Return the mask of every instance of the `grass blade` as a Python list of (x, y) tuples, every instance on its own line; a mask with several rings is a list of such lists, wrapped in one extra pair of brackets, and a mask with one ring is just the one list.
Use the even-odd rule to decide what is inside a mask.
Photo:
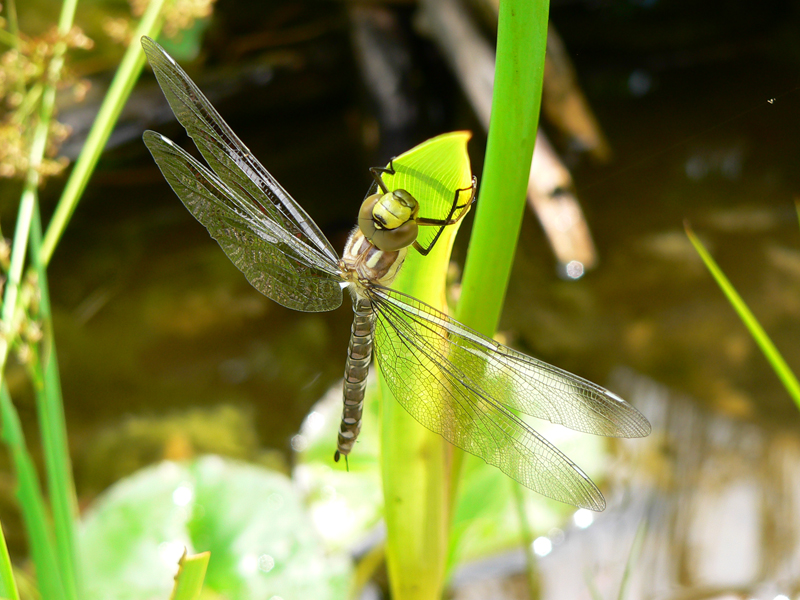
[(688, 224), (685, 224), (686, 234), (731, 305), (737, 313), (798, 408), (800, 410), (800, 384), (795, 376), (756, 318), (711, 256), (694, 233)]
[[(43, 248), (36, 193), (40, 180), (38, 169), (43, 156), (55, 101), (55, 85), (62, 67), (65, 44), (60, 41), (50, 68), (50, 84), (44, 88), (25, 186), (21, 200), (7, 284), (3, 300), (2, 323), (7, 335), (0, 337), (0, 385), (11, 342), (10, 327), (16, 308), (26, 248), (30, 239), (42, 295), (40, 307), (46, 330), (52, 334), (45, 266), (73, 211), (115, 122), (144, 64), (144, 59), (138, 41), (141, 34), (156, 35), (160, 27), (159, 15), (163, 0), (157, 0), (151, 3), (139, 25), (139, 31), (120, 68), (61, 199), (50, 228), (48, 246)], [(38, 352), (44, 367), (35, 382), (46, 465), (48, 485), (53, 508), (57, 551), (55, 555), (61, 570), (60, 586), (65, 585), (56, 597), (77, 598), (77, 555), (74, 531), (74, 520), (77, 510), (70, 463), (55, 347), (51, 336), (49, 340), (49, 351)], [(48, 522), (45, 518), (44, 506), (37, 481), (36, 490), (42, 510), (32, 509), (25, 522), (32, 539), (41, 537)], [(63, 35), (71, 29), (77, 0), (65, 0), (59, 22), (59, 32)], [(8, 396), (4, 404), (4, 421), (17, 415)], [(24, 445), (16, 449), (19, 468), (30, 462), (23, 459), (28, 453)], [(37, 573), (57, 575), (53, 565), (40, 565), (37, 560)], [(36, 544), (40, 550), (32, 555), (45, 559), (52, 553), (41, 549), (47, 544), (40, 541)], [(17, 471), (21, 481), (29, 475)], [(47, 597), (45, 585), (41, 583), (43, 596)], [(31, 238), (32, 226), (36, 231)]]
[(34, 207), (30, 238), (31, 254), (36, 272), (39, 291), (38, 316), (43, 322), (44, 335), (35, 348), (35, 373), (33, 378), (45, 465), (48, 494), (52, 511), (57, 556), (68, 591), (80, 589), (78, 559), (75, 531), (75, 523), (78, 516), (77, 501), (72, 472), (56, 351), (51, 314), (47, 273), (39, 258), (39, 251), (41, 244), (41, 223), (38, 202)]
[[(48, 81), (43, 91), (37, 122), (29, 155), (29, 166), (27, 171), (21, 199), (11, 256), (11, 265), (3, 300), (2, 321), (4, 328), (8, 328), (15, 310), (18, 291), (25, 255), (36, 196), (40, 181), (39, 169), (43, 160), (56, 99), (56, 85), (59, 80), (66, 50), (66, 42), (59, 41), (54, 48), (53, 55), (48, 71)], [(72, 27), (77, 0), (64, 0), (60, 16), (58, 30), (60, 36), (65, 36)], [(2, 380), (10, 342), (8, 335), (0, 336), (0, 384)], [(16, 11), (12, 5), (14, 28), (16, 30)]]
[(1, 524), (0, 525), (0, 598), (11, 600), (19, 600), (19, 595), (16, 584), (14, 579), (12, 566)]
[(58, 33), (62, 39), (56, 43), (48, 70), (48, 78), (43, 90), (29, 156), (29, 163), (20, 204), (14, 238), (8, 284), (3, 300), (2, 323), (4, 334), (0, 343), (0, 378), (3, 425), (3, 435), (10, 447), (17, 471), (21, 507), (31, 543), (31, 554), (35, 562), (42, 597), (78, 599), (75, 581), (74, 548), (65, 553), (55, 554), (41, 492), (34, 467), (26, 448), (18, 418), (3, 380), (4, 370), (14, 333), (12, 323), (15, 315), (26, 248), (30, 239), (34, 216), (38, 214), (38, 202), (37, 191), (40, 184), (40, 168), (44, 155), (56, 100), (56, 87), (60, 78), (67, 46), (63, 39), (72, 28), (78, 0), (64, 0), (58, 24)]
[(12, 245), (9, 268), (6, 279), (0, 315), (2, 330), (0, 337), (0, 386), (4, 381), (4, 372), (9, 350), (15, 334), (12, 324), (14, 320), (29, 234), (35, 199), (35, 188), (28, 194), (27, 183), (19, 209)]
[(195, 555), (187, 556), (185, 552), (179, 563), (179, 570), (175, 578), (175, 585), (169, 600), (195, 600), (199, 598), (210, 558), (210, 552), (205, 552)]
[(49, 263), (56, 246), (70, 219), (122, 110), (145, 64), (145, 58), (139, 39), (145, 35), (156, 38), (161, 28), (160, 12), (166, 0), (153, 0), (148, 6), (137, 28), (98, 113), (84, 146), (69, 178), (47, 230), (40, 252), (41, 261), (45, 266)]
[(36, 568), (38, 584), (41, 597), (50, 600), (66, 600), (66, 597), (57, 561), (51, 532), (47, 526), (49, 521), (35, 466), (27, 448), (24, 436), (17, 412), (13, 404), (6, 383), (0, 384), (0, 421), (2, 425), (0, 436), (9, 449), (17, 478), (17, 495), (30, 546), (30, 553)]
[(617, 600), (624, 600), (627, 594), (627, 592), (636, 563), (641, 556), (643, 547), (647, 532), (647, 521), (643, 518), (636, 532), (625, 567), (619, 589)]

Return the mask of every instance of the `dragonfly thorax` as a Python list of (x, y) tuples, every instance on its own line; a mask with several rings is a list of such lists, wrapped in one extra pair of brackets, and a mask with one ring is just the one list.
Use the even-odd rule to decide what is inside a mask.
[(408, 249), (404, 248), (394, 251), (383, 251), (367, 238), (360, 228), (355, 228), (346, 243), (341, 263), (342, 274), (355, 286), (351, 286), (351, 291), (356, 292), (361, 288), (374, 284), (389, 286), (396, 276), (405, 258)]
[(359, 216), (358, 220), (359, 228), (367, 239), (378, 248), (388, 252), (400, 250), (413, 244), (417, 237), (418, 225), (416, 221), (419, 211), (419, 204), (411, 194), (404, 190), (400, 189), (383, 194), (379, 193), (368, 196), (364, 201), (359, 211)]

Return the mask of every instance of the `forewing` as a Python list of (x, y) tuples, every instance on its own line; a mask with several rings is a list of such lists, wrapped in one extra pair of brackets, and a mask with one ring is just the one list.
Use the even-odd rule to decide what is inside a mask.
[(339, 261), (336, 252), (322, 233), (304, 210), (254, 157), (220, 116), (207, 99), (178, 64), (153, 39), (142, 37), (142, 46), (155, 75), (176, 117), (186, 130), (212, 169), (229, 188), (238, 192), (243, 200), (252, 203), (285, 231), (313, 246), (331, 261)]
[(489, 355), (498, 350), (480, 344), (493, 342), (472, 331), (468, 348), (454, 341), (466, 328), (429, 306), (401, 293), (377, 286), (368, 291), (377, 314), (375, 352), (382, 375), (398, 402), (421, 424), (444, 437), (447, 441), (481, 458), (532, 490), (553, 499), (594, 510), (603, 510), (605, 502), (599, 490), (581, 469), (510, 410), (508, 399), (493, 396), (485, 378), (523, 377), (513, 362), (503, 362), (503, 372), (491, 372), (497, 368)]
[(153, 131), (146, 131), (143, 137), (144, 141), (169, 184), (193, 216), (205, 226), (234, 264), (243, 272), (250, 283), (259, 291), (284, 306), (297, 310), (314, 312), (333, 310), (341, 304), (342, 298), (341, 278), (338, 271), (338, 263), (283, 228), (283, 223), (273, 221), (269, 215), (243, 197), (240, 190), (231, 189), (213, 173), (167, 138)]

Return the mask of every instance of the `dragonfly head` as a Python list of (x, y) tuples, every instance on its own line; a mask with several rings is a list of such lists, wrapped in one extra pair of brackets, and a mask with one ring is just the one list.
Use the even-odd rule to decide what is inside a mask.
[(419, 211), (419, 205), (415, 198), (405, 190), (399, 189), (384, 194), (380, 193), (368, 196), (364, 201), (360, 209), (358, 221), (359, 227), (366, 238), (379, 249), (387, 252), (400, 250), (409, 246), (417, 239), (418, 225), (416, 221)]

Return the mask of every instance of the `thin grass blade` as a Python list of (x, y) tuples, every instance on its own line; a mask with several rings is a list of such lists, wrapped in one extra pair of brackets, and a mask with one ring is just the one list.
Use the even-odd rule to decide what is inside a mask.
[(9, 600), (19, 600), (19, 595), (14, 578), (12, 566), (1, 524), (0, 525), (0, 597)]
[(145, 64), (145, 57), (139, 41), (142, 36), (157, 37), (162, 25), (160, 14), (166, 0), (152, 0), (142, 17), (103, 102), (77, 161), (71, 173), (46, 232), (40, 253), (42, 263), (47, 265), (82, 195), (117, 120)]
[(67, 429), (63, 403), (50, 305), (49, 288), (46, 269), (39, 258), (41, 243), (41, 220), (37, 201), (34, 207), (30, 240), (30, 250), (39, 290), (38, 317), (42, 322), (44, 333), (42, 339), (35, 348), (37, 374), (33, 379), (45, 466), (48, 494), (52, 511), (57, 556), (69, 597), (78, 597), (77, 591), (80, 587), (75, 525), (78, 517), (77, 501), (67, 438)]
[(9, 449), (17, 480), (17, 496), (30, 547), (30, 553), (35, 565), (41, 597), (50, 600), (67, 600), (57, 561), (52, 533), (48, 527), (49, 519), (34, 463), (28, 451), (18, 414), (13, 403), (5, 381), (0, 388), (0, 421), (2, 425), (0, 436)]
[(800, 410), (800, 384), (784, 359), (754, 315), (722, 271), (694, 233), (687, 223), (685, 227), (687, 235), (709, 271), (721, 289), (731, 305), (737, 313), (798, 408)]
[(175, 585), (169, 600), (197, 600), (200, 596), (210, 557), (210, 552), (204, 552), (199, 554), (188, 556), (184, 552), (184, 556), (179, 560), (179, 570), (175, 578)]
[(642, 554), (642, 550), (648, 529), (646, 519), (642, 519), (641, 523), (637, 529), (625, 567), (620, 586), (617, 600), (625, 600), (630, 583), (632, 574), (638, 560)]

